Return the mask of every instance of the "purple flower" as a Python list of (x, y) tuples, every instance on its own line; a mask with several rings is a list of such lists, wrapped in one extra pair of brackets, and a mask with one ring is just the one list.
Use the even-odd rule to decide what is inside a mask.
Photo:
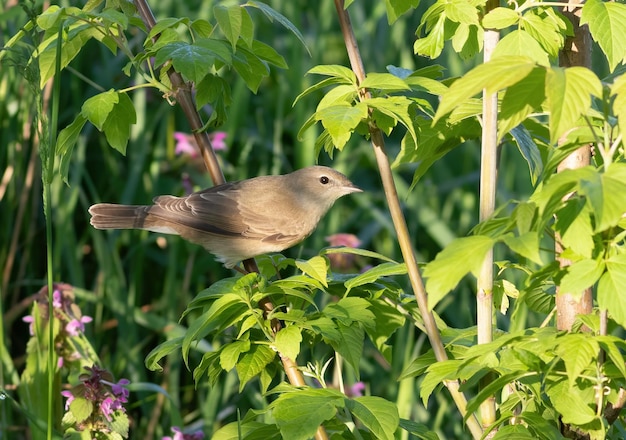
[(361, 382), (356, 382), (347, 390), (346, 394), (350, 397), (358, 397), (363, 396), (363, 391), (364, 391), (366, 387), (365, 383)]
[(162, 437), (162, 440), (201, 440), (205, 437), (202, 431), (198, 431), (191, 433), (183, 433), (179, 427), (175, 426), (171, 428), (174, 433), (174, 436), (168, 436)]
[[(199, 157), (199, 150), (194, 136), (183, 132), (174, 132), (174, 137), (176, 141), (175, 154), (178, 155), (184, 154), (188, 155), (192, 158), (196, 158)], [(225, 139), (228, 133), (219, 131), (218, 132), (210, 133), (208, 136), (214, 151), (226, 150), (226, 146)]]
[(60, 290), (56, 289), (53, 292), (53, 307), (59, 309), (62, 307), (62, 294)]
[(225, 142), (225, 139), (228, 133), (219, 131), (209, 134), (209, 136), (212, 146), (215, 151), (224, 150), (225, 150), (227, 146)]
[(110, 397), (107, 397), (101, 402), (100, 407), (101, 412), (110, 423), (111, 420), (111, 414), (115, 411), (116, 401)]
[(72, 393), (72, 392), (68, 390), (63, 390), (65, 391), (61, 391), (61, 395), (67, 398), (67, 400), (65, 406), (65, 410), (68, 411), (71, 403), (74, 399), (75, 397)]
[(127, 402), (127, 399), (129, 395), (129, 390), (125, 386), (131, 382), (127, 379), (122, 378), (115, 384), (111, 384), (112, 391), (115, 396), (123, 403)]
[(65, 329), (70, 336), (78, 336), (79, 332), (84, 334), (85, 328), (84, 324), (91, 322), (94, 318), (87, 316), (83, 316), (79, 319), (73, 319), (66, 325)]
[(22, 318), (22, 320), (25, 322), (29, 324), (29, 334), (32, 336), (34, 336), (34, 317), (31, 315), (27, 315)]

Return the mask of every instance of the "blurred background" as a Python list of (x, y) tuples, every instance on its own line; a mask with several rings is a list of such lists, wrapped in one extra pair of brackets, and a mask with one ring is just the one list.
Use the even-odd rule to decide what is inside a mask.
[[(201, 248), (176, 237), (137, 231), (97, 231), (89, 226), (87, 208), (97, 202), (147, 204), (156, 194), (180, 195), (212, 185), (201, 161), (182, 150), (174, 133), (189, 133), (189, 127), (179, 107), (169, 105), (156, 89), (138, 89), (130, 93), (138, 116), (125, 157), (107, 145), (104, 135), (87, 123), (71, 159), (68, 186), (57, 175), (53, 183), (53, 249), (55, 281), (72, 285), (83, 313), (95, 319), (85, 329), (103, 364), (117, 377), (158, 384), (167, 389), (172, 401), (152, 392), (136, 392), (130, 412), (135, 436), (169, 434), (171, 413), (177, 410), (187, 423), (201, 420), (210, 425), (236, 420), (236, 406), (244, 415), (246, 408), (263, 408), (267, 402), (252, 385), (239, 392), (235, 374), (230, 374), (213, 389), (202, 383), (197, 389), (178, 352), (168, 357), (164, 373), (149, 372), (144, 365), (145, 355), (175, 329), (183, 309), (198, 292), (217, 280), (232, 275)], [(227, 181), (267, 174), (281, 174), (316, 163), (334, 166), (366, 192), (339, 200), (310, 238), (284, 254), (307, 259), (329, 244), (326, 237), (339, 232), (357, 235), (361, 246), (400, 261), (401, 257), (387, 210), (370, 143), (355, 134), (344, 150), (330, 158), (325, 152), (315, 156), (316, 126), (297, 139), (298, 130), (314, 111), (324, 91), (309, 95), (293, 106), (294, 98), (320, 78), (304, 74), (316, 64), (349, 65), (333, 2), (271, 1), (266, 2), (289, 19), (304, 35), (308, 51), (293, 34), (252, 7), (248, 9), (256, 25), (256, 38), (275, 48), (286, 60), (290, 69), (273, 69), (254, 95), (234, 72), (220, 72), (231, 88), (233, 97), (225, 125), (212, 130), (220, 159)], [(16, 52), (3, 60), (0, 74), (0, 278), (6, 346), (5, 364), (22, 371), (29, 326), (21, 318), (29, 312), (33, 296), (45, 284), (46, 262), (41, 170), (36, 137), (36, 97), (20, 72), (32, 49), (19, 45)], [(396, 168), (398, 189), (420, 263), (429, 261), (453, 238), (466, 235), (477, 222), (479, 143), (468, 141), (436, 163), (409, 193), (415, 164)], [(367, 72), (384, 72), (389, 64), (412, 70), (434, 64), (443, 65), (445, 78), (463, 74), (481, 60), (463, 60), (448, 47), (437, 61), (414, 56), (415, 30), (428, 3), (389, 26), (383, 1), (357, 1), (349, 9)], [(409, 323), (394, 334), (394, 365), (382, 361), (370, 344), (363, 358), (361, 379), (369, 392), (411, 408), (411, 417), (439, 432), (442, 438), (461, 438), (462, 421), (444, 393), (436, 394), (426, 409), (418, 399), (419, 380), (396, 381), (407, 362), (427, 349), (426, 337)], [(62, 74), (59, 130), (70, 124), (87, 98), (105, 90), (129, 87), (142, 79), (122, 73), (127, 60), (121, 52), (116, 56), (96, 41), (90, 41)], [(524, 198), (531, 192), (527, 166), (513, 145), (502, 146), (499, 182), (499, 201)], [(474, 282), (469, 278), (436, 309), (450, 327), (464, 328), (474, 325)], [(212, 18), (213, 0), (161, 0), (150, 3), (157, 19), (168, 17)], [(4, 45), (28, 20), (27, 12), (14, 0), (5, 0), (0, 9), (0, 46)], [(391, 160), (399, 151), (403, 132), (399, 128), (386, 142)], [(145, 34), (129, 33), (130, 44), (140, 50)], [(20, 414), (10, 413), (10, 422), (17, 427), (26, 424)], [(507, 316), (499, 316), (501, 326), (507, 328)], [(407, 288), (407, 280), (399, 277), (398, 282)]]

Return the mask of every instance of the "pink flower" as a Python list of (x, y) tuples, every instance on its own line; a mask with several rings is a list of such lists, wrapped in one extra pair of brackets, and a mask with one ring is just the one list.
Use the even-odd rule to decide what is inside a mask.
[(101, 412), (110, 423), (111, 421), (111, 415), (120, 405), (118, 401), (110, 397), (106, 397), (100, 404), (100, 410)]
[(195, 140), (192, 144), (193, 137), (185, 133), (179, 132), (174, 132), (174, 137), (176, 141), (175, 153), (176, 155), (187, 154), (193, 158), (198, 157), (198, 150), (195, 145)]
[(78, 336), (79, 333), (84, 333), (85, 329), (84, 324), (90, 322), (94, 319), (88, 316), (87, 316), (83, 316), (79, 319), (73, 319), (66, 325), (65, 329), (70, 336)]
[(343, 233), (338, 233), (330, 236), (326, 237), (326, 241), (329, 242), (330, 246), (335, 247), (341, 246), (346, 247), (358, 248), (361, 243), (357, 236), (353, 234)]
[(162, 440), (201, 440), (205, 437), (202, 431), (198, 431), (191, 433), (183, 433), (179, 427), (175, 426), (171, 428), (175, 435), (171, 437), (169, 436), (162, 437)]
[(66, 402), (65, 406), (65, 410), (68, 411), (70, 406), (70, 405), (74, 399), (75, 398), (71, 391), (67, 390), (63, 390), (65, 391), (61, 391), (61, 395), (67, 398), (68, 399)]
[(350, 397), (358, 397), (363, 396), (363, 391), (364, 391), (366, 387), (365, 383), (361, 382), (355, 382), (347, 391), (346, 389), (346, 394)]
[(219, 131), (209, 134), (209, 136), (212, 146), (215, 151), (225, 150), (227, 146), (225, 142), (225, 139), (228, 133)]
[(56, 289), (53, 292), (53, 307), (59, 309), (62, 307), (62, 294), (60, 290)]
[(23, 322), (25, 322), (29, 324), (29, 334), (32, 336), (34, 336), (34, 317), (31, 315), (27, 315), (22, 318)]
[[(339, 233), (326, 237), (326, 241), (330, 244), (331, 247), (348, 247), (355, 248), (359, 247), (361, 243), (357, 236), (353, 234), (343, 233)], [(332, 253), (328, 255), (332, 268), (338, 270), (347, 270), (353, 268), (355, 261), (355, 255), (347, 253)]]
[[(183, 132), (174, 132), (174, 137), (176, 141), (175, 154), (178, 155), (184, 154), (188, 155), (192, 158), (196, 158), (199, 157), (199, 150), (194, 136)], [(226, 146), (225, 139), (228, 133), (219, 131), (218, 132), (210, 133), (208, 136), (214, 151), (226, 150)]]

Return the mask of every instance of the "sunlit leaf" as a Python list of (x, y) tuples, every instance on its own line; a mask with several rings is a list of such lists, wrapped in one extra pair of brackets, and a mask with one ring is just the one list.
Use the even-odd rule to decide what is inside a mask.
[(582, 10), (580, 24), (588, 24), (590, 32), (593, 38), (600, 46), (607, 58), (609, 65), (610, 71), (614, 71), (616, 67), (619, 63), (623, 62), (626, 57), (626, 45), (623, 44), (626, 39), (626, 4), (618, 2), (607, 2), (599, 0), (587, 0), (584, 4)]
[(372, 396), (365, 396), (346, 400), (346, 408), (370, 431), (374, 438), (379, 439), (393, 440), (395, 432), (398, 426), (399, 422), (398, 408), (395, 404), (380, 397)]
[(577, 126), (580, 118), (591, 107), (591, 96), (602, 97), (602, 86), (600, 80), (591, 70), (581, 67), (561, 68), (552, 66), (547, 72), (545, 87), (545, 92), (550, 113), (550, 141), (556, 145), (560, 137), (567, 131)]
[(423, 275), (426, 280), (426, 288), (428, 295), (428, 307), (432, 310), (437, 303), (451, 290), (455, 287), (464, 276), (471, 272), (477, 274), (488, 251), (492, 248), (494, 241), (492, 238), (484, 236), (470, 236), (457, 239), (441, 251), (434, 260), (427, 264), (424, 269)]
[(451, 111), (461, 103), (478, 94), (484, 89), (489, 93), (493, 93), (510, 86), (520, 81), (528, 75), (534, 68), (535, 64), (530, 58), (524, 57), (514, 57), (502, 57), (496, 58), (473, 69), (453, 83), (448, 90), (441, 96), (441, 102), (434, 118), (435, 121)]

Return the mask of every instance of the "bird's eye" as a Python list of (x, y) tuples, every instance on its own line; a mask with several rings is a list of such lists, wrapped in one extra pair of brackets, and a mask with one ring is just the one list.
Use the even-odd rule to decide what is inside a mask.
[(330, 180), (329, 179), (327, 176), (321, 176), (319, 180), (321, 184), (322, 183), (324, 185), (328, 184)]

